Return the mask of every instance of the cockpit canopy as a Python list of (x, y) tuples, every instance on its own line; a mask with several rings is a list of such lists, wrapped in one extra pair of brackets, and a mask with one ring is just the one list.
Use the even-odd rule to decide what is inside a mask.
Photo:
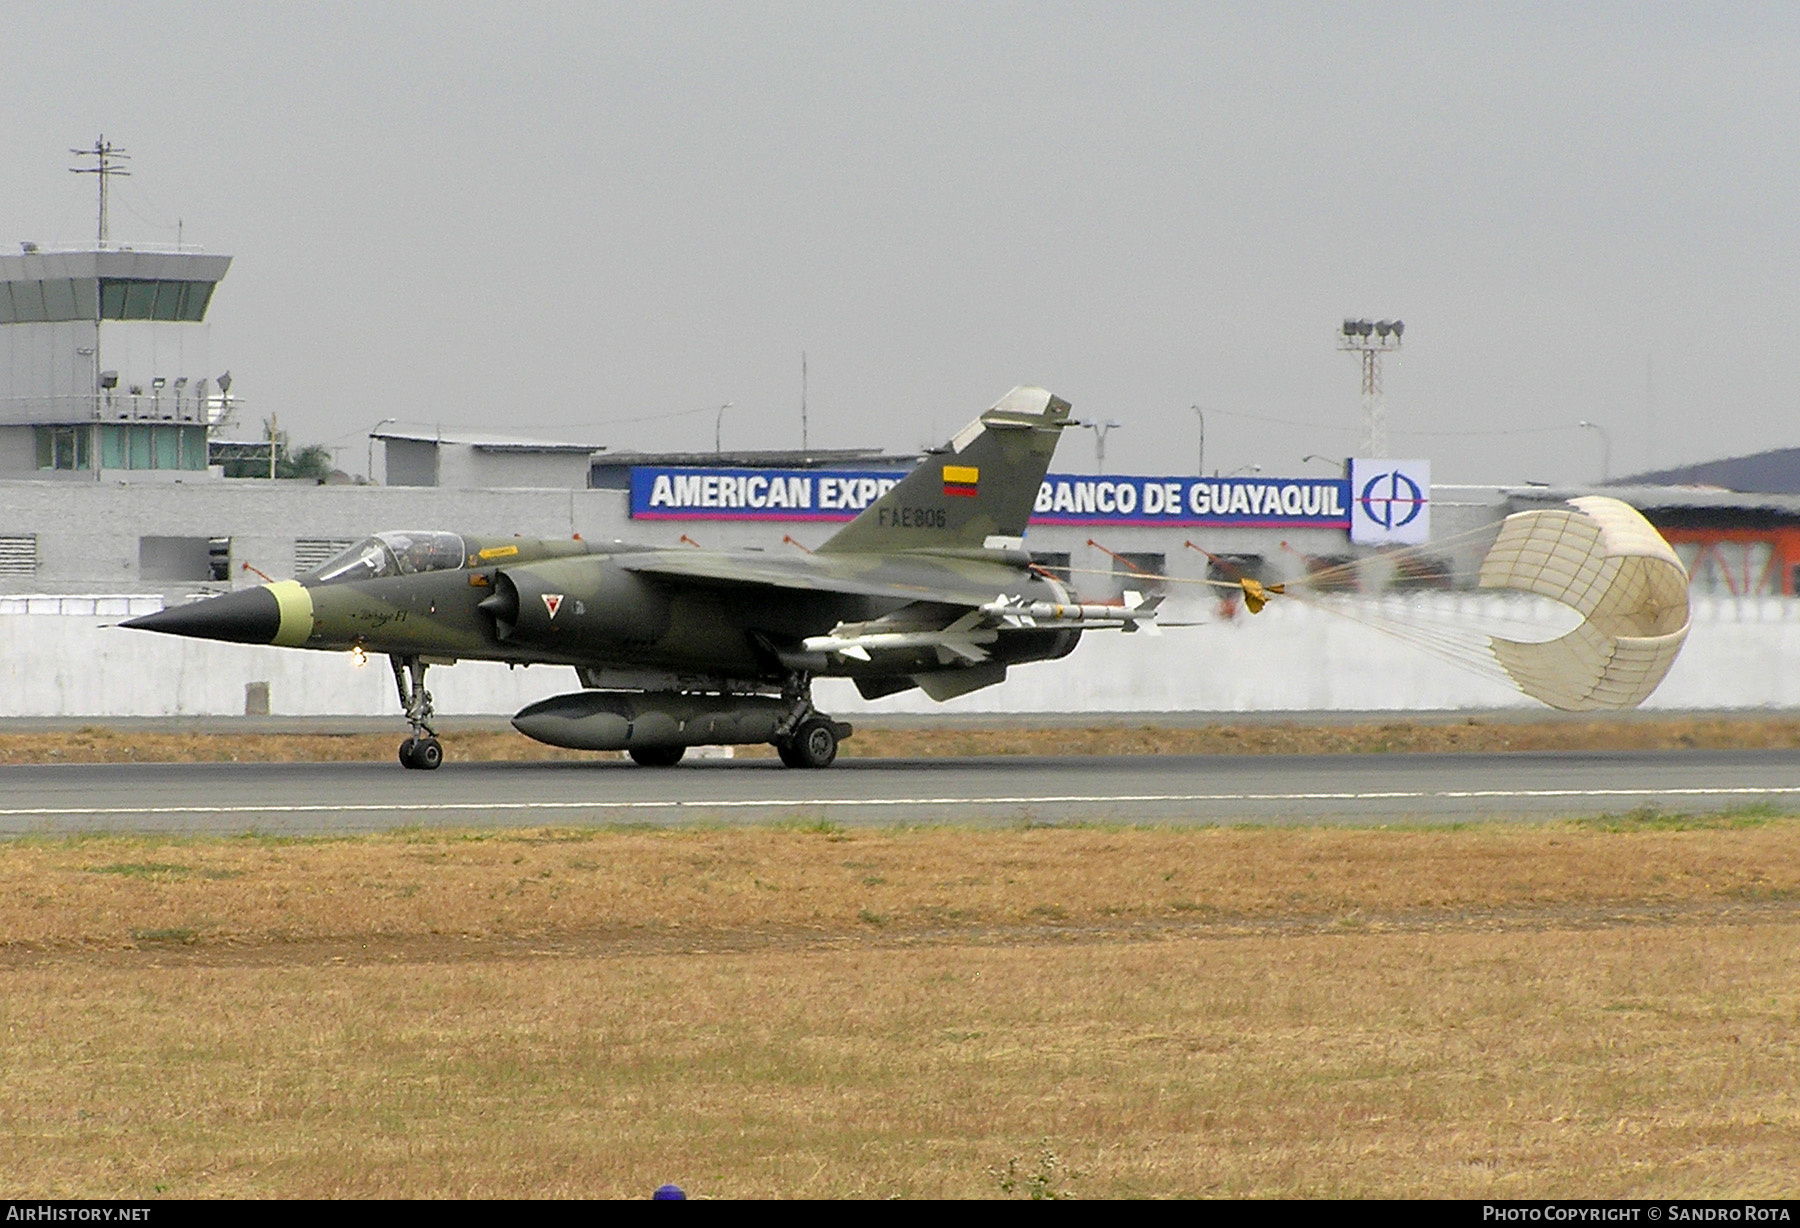
[(455, 569), (465, 565), (464, 540), (459, 534), (431, 531), (390, 531), (369, 537), (334, 557), (304, 578), (315, 584), (328, 584)]

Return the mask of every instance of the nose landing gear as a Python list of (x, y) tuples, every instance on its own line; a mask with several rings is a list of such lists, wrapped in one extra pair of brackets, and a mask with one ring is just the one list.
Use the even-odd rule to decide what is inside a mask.
[(431, 725), (432, 699), (424, 684), (428, 664), (419, 657), (391, 656), (390, 660), (401, 705), (411, 731), (410, 736), (399, 746), (398, 759), (405, 768), (416, 770), (435, 770), (443, 761), (443, 749)]
[(400, 745), (398, 755), (400, 763), (406, 768), (418, 770), (434, 770), (441, 764), (443, 755), (441, 744), (435, 737), (422, 738), (409, 738)]

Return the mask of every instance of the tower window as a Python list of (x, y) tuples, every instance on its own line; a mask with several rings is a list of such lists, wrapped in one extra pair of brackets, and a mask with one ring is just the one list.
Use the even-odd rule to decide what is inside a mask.
[(40, 426), (35, 429), (37, 465), (38, 470), (86, 470), (92, 467), (91, 447), (92, 429), (85, 426)]

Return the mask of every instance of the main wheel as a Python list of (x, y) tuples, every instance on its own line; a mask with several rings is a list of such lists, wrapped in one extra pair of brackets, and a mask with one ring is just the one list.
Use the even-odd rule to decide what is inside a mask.
[(443, 756), (441, 744), (434, 736), (421, 739), (411, 737), (400, 745), (398, 756), (400, 763), (406, 768), (416, 770), (434, 770), (440, 766)]
[(838, 737), (834, 723), (823, 717), (814, 716), (802, 722), (787, 741), (777, 747), (782, 762), (788, 767), (821, 769), (829, 766), (835, 759), (838, 746)]
[(633, 747), (627, 751), (629, 755), (637, 764), (648, 767), (663, 768), (674, 766), (684, 757), (686, 747), (681, 746)]

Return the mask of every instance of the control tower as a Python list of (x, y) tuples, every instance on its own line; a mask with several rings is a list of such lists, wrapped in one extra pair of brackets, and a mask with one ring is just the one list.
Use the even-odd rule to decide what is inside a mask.
[(99, 165), (70, 169), (97, 174), (101, 187), (100, 223), (95, 244), (52, 249), (24, 241), (16, 252), (0, 253), (0, 478), (192, 480), (208, 475), (208, 435), (232, 407), (229, 375), (209, 377), (207, 308), (232, 259), (185, 245), (114, 244), (107, 238), (105, 202), (107, 178), (127, 173), (117, 163), (127, 155), (101, 139), (92, 150), (74, 151)]

